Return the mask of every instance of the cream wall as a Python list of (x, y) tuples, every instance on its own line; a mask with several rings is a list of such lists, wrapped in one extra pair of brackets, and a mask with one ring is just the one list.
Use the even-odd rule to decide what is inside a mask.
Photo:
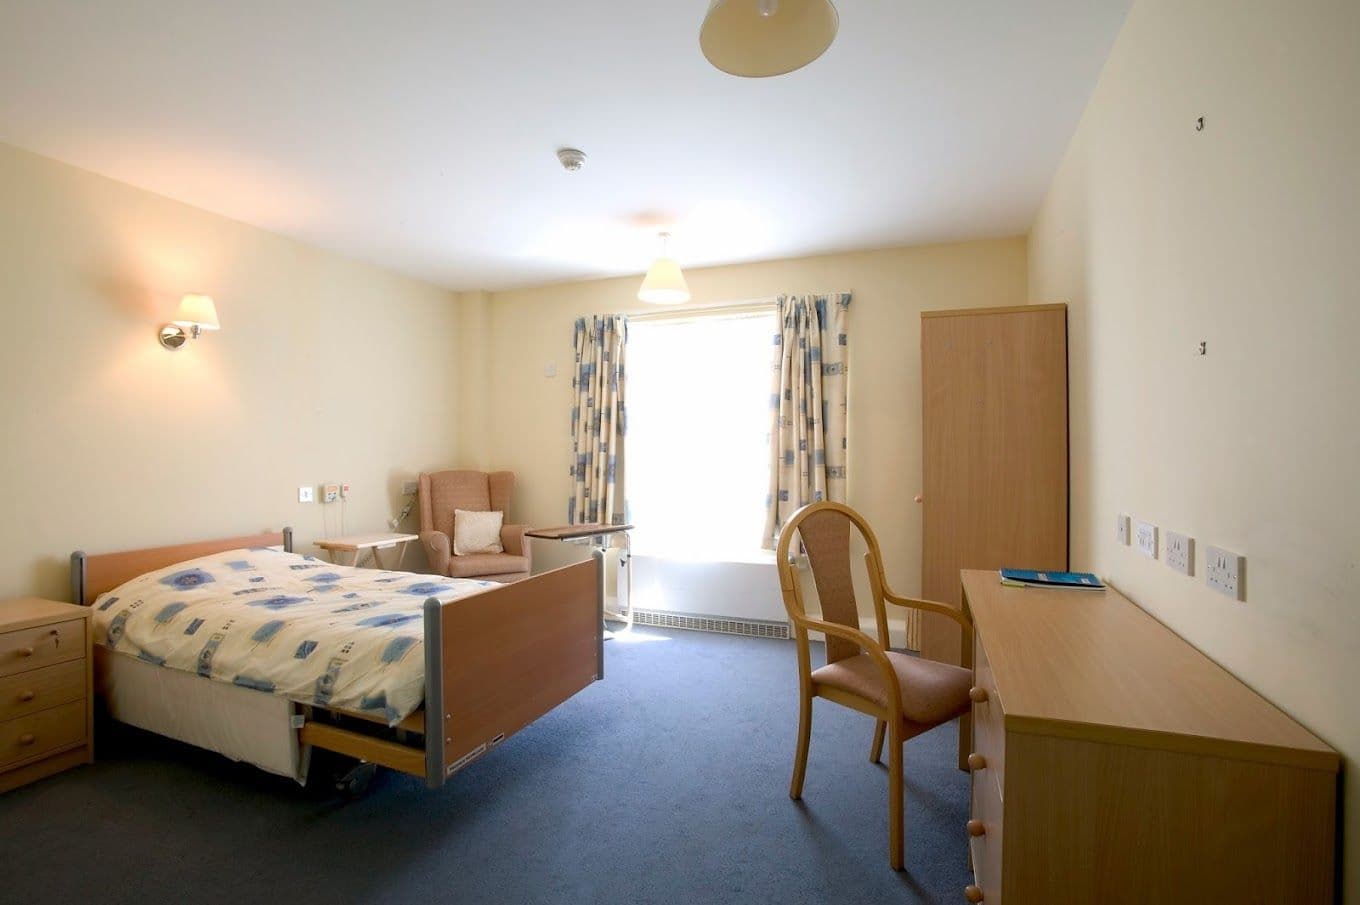
[[(1030, 294), (1033, 302), (1070, 301), (1073, 563), (1102, 573), (1185, 637), (1346, 754), (1345, 811), (1345, 901), (1360, 903), (1360, 799), (1352, 763), (1360, 754), (1360, 507), (1360, 370), (1355, 349), (1360, 332), (1360, 112), (1360, 5), (1353, 1), (1140, 0), (1132, 9), (1033, 229), (1030, 244)], [(1197, 538), (1197, 578), (1187, 578), (1114, 542), (1115, 515), (1122, 510)], [(1205, 588), (1203, 546), (1212, 542), (1247, 556), (1247, 600), (1238, 604)]]
[[(955, 244), (850, 253), (686, 271), (695, 306), (773, 297), (782, 292), (852, 291), (849, 501), (870, 519), (884, 547), (889, 581), (904, 593), (920, 593), (921, 512), (912, 500), (921, 482), (919, 311), (942, 308), (1024, 304), (1026, 299), (1026, 243), (1022, 237)], [(571, 458), (570, 424), (573, 319), (582, 314), (657, 311), (635, 299), (641, 277), (572, 283), (492, 294), (483, 332), (464, 331), (462, 338), (465, 356), (489, 349), (487, 378), (480, 383), (464, 379), (461, 408), (488, 403), (489, 428), (479, 441), (464, 432), (463, 457), (518, 472), (518, 488), (512, 516), (538, 525), (565, 522)], [(465, 325), (478, 320), (485, 301), (481, 293), (461, 298)], [(536, 565), (553, 563), (560, 551), (540, 541)], [(544, 377), (544, 365), (555, 362), (556, 377)], [(777, 602), (777, 585), (771, 580), (770, 592)], [(690, 610), (708, 613), (699, 601)], [(722, 505), (709, 501), (719, 518)]]
[[(4, 433), (0, 480), (0, 596), (39, 594), (67, 599), (67, 555), (76, 548), (99, 552), (295, 526), (299, 550), (309, 550), (311, 539), (340, 530), (340, 507), (297, 504), (297, 486), (329, 480), (353, 483), (345, 520), (350, 530), (383, 530), (400, 506), (400, 482), (421, 468), (449, 462), (458, 448), (456, 405), (458, 308), (449, 292), (333, 255), (23, 151), (0, 144), (0, 307), (0, 420)], [(174, 354), (159, 348), (154, 334), (186, 291), (213, 295), (224, 327)]]

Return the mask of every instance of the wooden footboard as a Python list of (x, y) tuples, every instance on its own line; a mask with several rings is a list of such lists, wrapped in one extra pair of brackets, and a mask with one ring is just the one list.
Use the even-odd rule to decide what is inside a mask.
[(425, 707), (425, 773), (428, 786), (440, 787), (447, 777), (603, 676), (603, 619), (598, 591), (598, 564), (593, 559), (444, 604), (432, 598), (425, 603), (426, 698)]

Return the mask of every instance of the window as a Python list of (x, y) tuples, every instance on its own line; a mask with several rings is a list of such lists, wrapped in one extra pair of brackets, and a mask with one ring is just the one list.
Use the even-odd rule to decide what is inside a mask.
[(627, 367), (628, 459), (625, 474), (630, 521), (635, 524), (632, 547), (637, 554), (689, 559), (720, 560), (769, 558), (761, 549), (769, 480), (769, 410), (773, 340), (778, 328), (773, 309), (753, 314), (705, 315), (675, 320), (635, 320), (630, 322)]

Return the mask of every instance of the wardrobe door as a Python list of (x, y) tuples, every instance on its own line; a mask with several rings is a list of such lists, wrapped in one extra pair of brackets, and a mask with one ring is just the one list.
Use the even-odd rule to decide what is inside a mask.
[[(1061, 570), (1068, 567), (1068, 471), (1066, 313), (1065, 305), (1031, 306), (922, 313), (921, 338), (923, 378), (923, 597), (960, 605), (960, 570), (1010, 567)], [(961, 637), (957, 623), (925, 613), (921, 625), (921, 653), (928, 658), (954, 663), (960, 661)]]

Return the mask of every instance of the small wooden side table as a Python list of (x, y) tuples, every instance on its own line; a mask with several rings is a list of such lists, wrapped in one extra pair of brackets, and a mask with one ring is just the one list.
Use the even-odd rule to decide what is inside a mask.
[[(394, 533), (375, 533), (371, 534), (344, 536), (324, 539), (315, 541), (316, 546), (327, 551), (332, 563), (356, 566), (364, 551), (372, 551), (376, 568), (399, 570), (405, 555), (408, 543), (419, 539), (417, 535)], [(382, 551), (397, 547), (397, 560), (390, 568), (383, 560)], [(350, 563), (339, 562), (338, 554), (350, 553)]]
[(0, 601), (0, 793), (77, 765), (93, 761), (91, 638), (88, 607), (36, 598), (22, 598)]

